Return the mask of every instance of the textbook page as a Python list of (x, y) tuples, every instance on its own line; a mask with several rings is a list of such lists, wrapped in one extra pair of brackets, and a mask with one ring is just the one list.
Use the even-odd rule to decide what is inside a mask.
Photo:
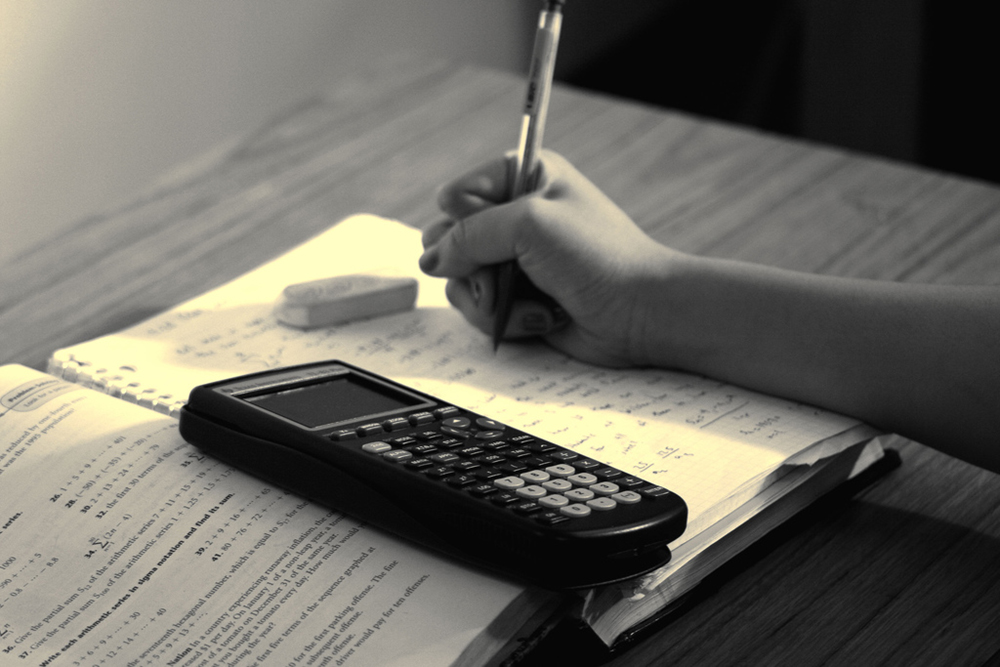
[(0, 663), (43, 667), (102, 664), (127, 666), (264, 665), (392, 665), (469, 663), (465, 648), (476, 645), (507, 609), (526, 614), (531, 610), (517, 607), (534, 592), (446, 561), (348, 518), (268, 486), (203, 455), (178, 437), (176, 420), (20, 366), (0, 367)]
[[(416, 266), (421, 250), (420, 233), (400, 223), (368, 215), (351, 217), (283, 256), (219, 288), (127, 330), (54, 353), (49, 371), (157, 409), (175, 413), (193, 386), (241, 374), (310, 361), (340, 358), (557, 443), (679, 493), (689, 505), (689, 527), (705, 526), (767, 485), (780, 465), (792, 456), (805, 465), (861, 441), (863, 436), (833, 438), (862, 426), (857, 421), (809, 406), (766, 396), (707, 378), (669, 371), (603, 369), (578, 362), (540, 343), (504, 343), (495, 354), (489, 337), (468, 325), (446, 300), (443, 280), (426, 277)], [(420, 282), (416, 310), (314, 331), (302, 331), (279, 324), (270, 310), (286, 284), (365, 271), (412, 276)]]

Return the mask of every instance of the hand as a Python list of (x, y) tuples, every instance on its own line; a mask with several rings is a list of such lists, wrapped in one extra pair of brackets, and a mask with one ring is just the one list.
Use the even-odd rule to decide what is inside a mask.
[(564, 327), (544, 304), (533, 301), (515, 303), (505, 338), (540, 335), (555, 347), (585, 361), (616, 366), (639, 364), (646, 307), (651, 307), (646, 298), (654, 283), (653, 277), (663, 270), (673, 252), (646, 236), (627, 215), (562, 157), (546, 150), (541, 162), (537, 188), (529, 195), (507, 202), (512, 169), (510, 160), (500, 159), (485, 164), (442, 188), (438, 203), (450, 219), (429, 227), (424, 234), (425, 251), (419, 265), (429, 275), (449, 278), (447, 296), (471, 324), (488, 333), (492, 332), (495, 295), (493, 265), (514, 259), (537, 287), (555, 300), (570, 319)]

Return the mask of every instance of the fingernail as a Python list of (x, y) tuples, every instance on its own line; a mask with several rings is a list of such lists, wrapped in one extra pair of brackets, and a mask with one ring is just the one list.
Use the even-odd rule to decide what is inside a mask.
[(440, 257), (436, 246), (425, 251), (419, 259), (418, 263), (422, 271), (426, 273), (432, 273), (437, 267), (440, 261)]
[(529, 334), (541, 334), (549, 331), (552, 323), (548, 312), (532, 312), (522, 316), (521, 325), (524, 331)]

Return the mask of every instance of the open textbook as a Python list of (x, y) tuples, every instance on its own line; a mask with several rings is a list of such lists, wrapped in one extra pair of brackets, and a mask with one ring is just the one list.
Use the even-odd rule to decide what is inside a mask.
[(103, 664), (112, 665), (480, 665), (499, 653), (510, 638), (550, 615), (557, 598), (452, 563), (346, 517), (260, 482), (202, 454), (179, 437), (176, 420), (26, 368), (11, 365), (0, 370), (0, 664), (46, 666)]
[[(471, 328), (446, 302), (442, 281), (421, 275), (415, 262), (421, 251), (418, 231), (375, 216), (355, 216), (283, 256), (227, 284), (124, 331), (55, 352), (50, 361), (50, 373), (165, 414), (176, 414), (193, 386), (248, 372), (337, 357), (558, 443), (678, 493), (689, 504), (689, 525), (672, 549), (676, 556), (666, 568), (633, 583), (587, 594), (584, 615), (609, 645), (631, 626), (668, 605), (737, 549), (709, 549), (720, 541), (730, 546), (745, 543), (790, 512), (882, 457), (875, 431), (853, 419), (690, 374), (652, 369), (614, 370), (587, 366), (538, 343), (504, 345), (494, 354), (488, 337)], [(280, 325), (272, 314), (273, 303), (287, 284), (360, 271), (413, 276), (421, 283), (416, 310), (316, 331), (301, 331)], [(797, 498), (796, 505), (781, 502), (784, 497)], [(809, 494), (791, 492), (807, 485)], [(764, 511), (777, 504), (783, 511)]]

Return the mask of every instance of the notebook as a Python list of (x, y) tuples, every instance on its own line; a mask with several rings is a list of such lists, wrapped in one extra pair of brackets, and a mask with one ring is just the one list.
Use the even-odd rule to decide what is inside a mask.
[[(690, 507), (688, 528), (673, 549), (673, 565), (624, 587), (590, 592), (583, 597), (583, 615), (609, 646), (635, 625), (661, 611), (714, 568), (719, 555), (702, 556), (713, 544), (738, 542), (728, 535), (759, 535), (768, 506), (781, 505), (790, 512), (809, 502), (790, 493), (806, 486), (814, 496), (861, 471), (883, 456), (878, 432), (854, 419), (691, 374), (655, 369), (605, 369), (582, 364), (538, 342), (504, 345), (494, 354), (489, 337), (471, 328), (445, 300), (443, 281), (425, 276), (416, 268), (421, 249), (419, 233), (398, 222), (359, 214), (244, 276), (129, 329), (54, 352), (48, 368), (51, 374), (166, 415), (176, 415), (192, 386), (254, 371), (329, 358), (343, 359), (557, 443), (680, 494)], [(420, 283), (415, 310), (315, 331), (302, 331), (279, 324), (271, 313), (274, 302), (287, 284), (358, 272), (412, 276)]]

